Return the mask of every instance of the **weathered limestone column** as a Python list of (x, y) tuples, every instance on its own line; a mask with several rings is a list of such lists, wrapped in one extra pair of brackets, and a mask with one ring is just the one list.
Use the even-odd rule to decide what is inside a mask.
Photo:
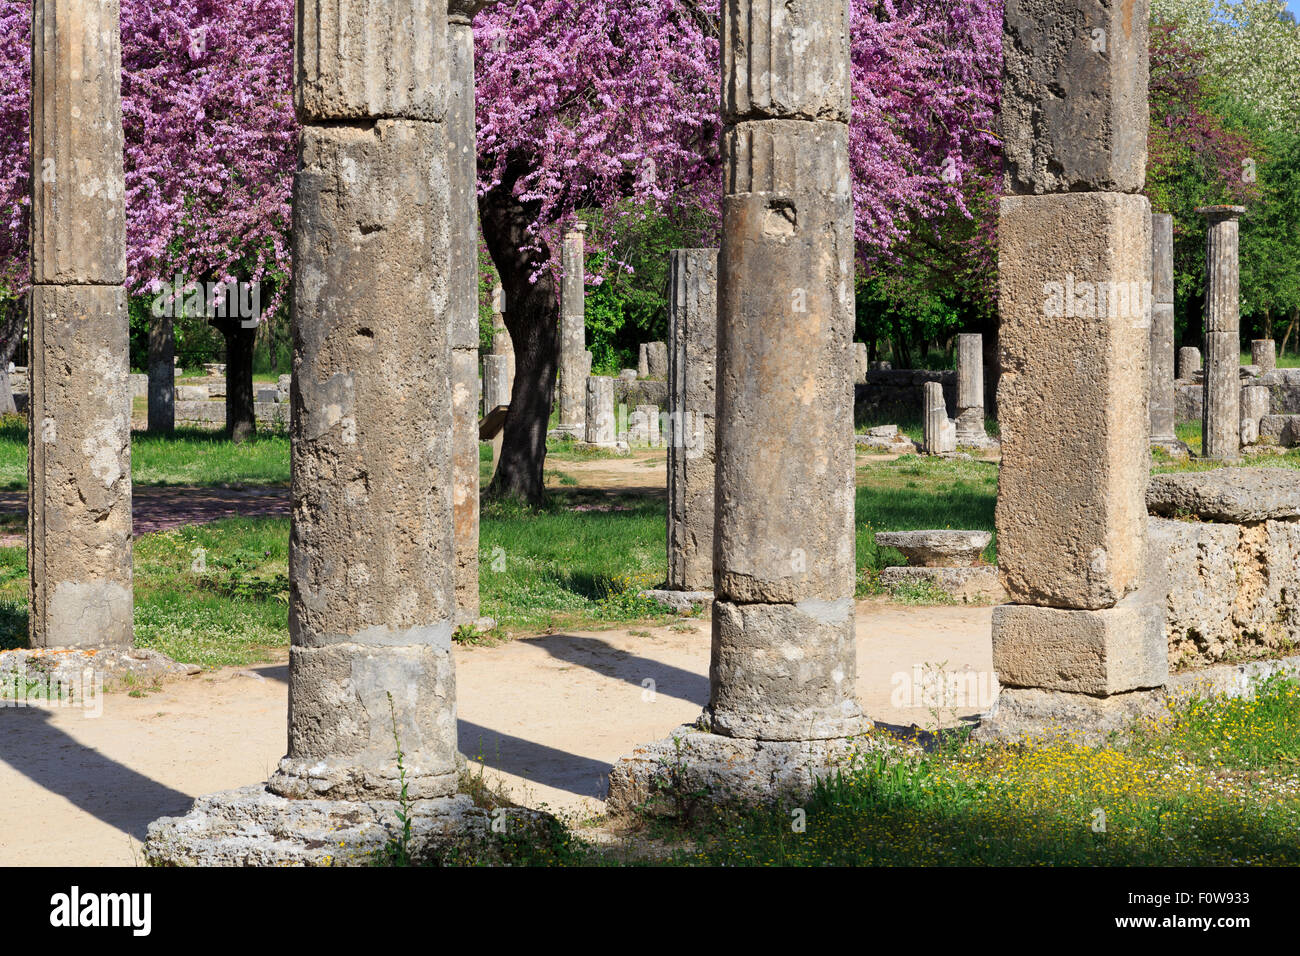
[(581, 438), (585, 435), (586, 382), (591, 367), (585, 360), (585, 251), (584, 234), (588, 224), (579, 222), (564, 237), (562, 255), (563, 278), (561, 283), (559, 387), (560, 414), (557, 430)]
[(483, 396), (483, 416), (489, 415), (496, 407), (510, 405), (508, 365), (505, 356), (495, 355), (487, 355), (482, 358), (483, 378), (482, 386)]
[(1261, 419), (1270, 413), (1271, 399), (1270, 388), (1263, 386), (1254, 385), (1241, 388), (1241, 423), (1240, 428), (1241, 442), (1243, 446), (1253, 444), (1259, 440)]
[(1005, 180), (1000, 212), (999, 289), (1001, 374), (998, 399), (1002, 454), (996, 517), (1000, 576), (1011, 603), (994, 609), (993, 660), (1003, 691), (981, 735), (1039, 732), (1060, 720), (1098, 722), (1109, 712), (1098, 699), (1164, 684), (1168, 674), (1160, 598), (1141, 589), (1146, 571), (1146, 489), (1149, 461), (1151, 216), (1148, 201), (1139, 194), (1145, 181), (1148, 120), (1148, 4), (1067, 0), (1008, 0), (1005, 12), (1003, 130)]
[(175, 425), (175, 341), (172, 316), (166, 313), (161, 316), (153, 316), (148, 332), (148, 392), (147, 401), (148, 431), (155, 433), (172, 433)]
[(713, 590), (714, 485), (716, 414), (718, 249), (679, 249), (670, 253), (668, 380), (668, 504), (667, 523), (668, 567), (668, 589), (701, 592)]
[(1205, 216), (1208, 224), (1206, 247), (1206, 288), (1204, 318), (1205, 361), (1203, 413), (1203, 458), (1233, 461), (1240, 457), (1240, 313), (1239, 298), (1238, 217), (1246, 211), (1240, 206), (1211, 206), (1198, 208), (1197, 212)]
[[(451, 356), (453, 435), (453, 500), (457, 623), (471, 623), (479, 619), (479, 543), (480, 473), (477, 405), (479, 328), (478, 315), (478, 252), (477, 153), (475, 114), (475, 63), (472, 18), (486, 4), (481, 0), (449, 0), (447, 32), (449, 77), (450, 81), (446, 125), (451, 192), (450, 233), (450, 266), (448, 276), (448, 316)], [(432, 321), (444, 321), (436, 314)]]
[(614, 402), (614, 378), (606, 376), (588, 376), (586, 383), (585, 410), (585, 440), (589, 444), (605, 447), (615, 445), (618, 439), (617, 435)]
[(938, 382), (925, 382), (923, 388), (923, 453), (931, 455), (951, 454), (956, 451), (957, 433), (955, 424), (948, 416), (942, 385)]
[(1192, 381), (1196, 373), (1202, 370), (1202, 356), (1199, 348), (1186, 346), (1179, 349), (1178, 354), (1179, 380)]
[(719, 265), (716, 504), (713, 637), (707, 721), (714, 734), (781, 741), (838, 738), (860, 731), (864, 720), (855, 697), (856, 651), (854, 636), (854, 446), (852, 417), (853, 223), (847, 141), (850, 104), (848, 0), (818, 0), (798, 6), (735, 0), (725, 7), (723, 26), (724, 213)]
[(638, 362), (638, 379), (647, 380), (666, 380), (668, 374), (669, 354), (669, 346), (663, 342), (640, 343)]
[(29, 379), (29, 638), (32, 647), (129, 646), (133, 643), (132, 548), (128, 318), (125, 291), (125, 218), (120, 86), (119, 6), (117, 0), (35, 0), (32, 38), (31, 205), (32, 274)]
[(267, 787), (283, 797), (342, 800), (393, 799), (401, 795), (395, 739), (400, 739), (408, 796), (419, 799), (451, 794), (456, 788), (456, 719), (451, 637), (456, 619), (454, 517), (453, 323), (447, 117), (450, 56), (447, 44), (447, 0), (400, 0), (382, 5), (354, 5), (341, 0), (300, 0), (295, 94), (302, 133), (294, 199), (293, 377), (289, 750)]
[(1187, 449), (1177, 438), (1175, 432), (1176, 404), (1174, 386), (1175, 375), (1174, 360), (1174, 297), (1173, 216), (1154, 212), (1151, 217), (1152, 239), (1152, 315), (1150, 335), (1151, 366), (1150, 381), (1150, 400), (1151, 444), (1184, 455)]
[(1252, 364), (1256, 366), (1261, 373), (1270, 372), (1276, 370), (1276, 341), (1272, 339), (1252, 340)]
[(983, 356), (983, 336), (977, 333), (957, 335), (957, 417), (955, 421), (955, 444), (978, 446), (986, 443)]
[(706, 792), (712, 801), (802, 799), (852, 747), (853, 736), (869, 726), (856, 700), (853, 391), (853, 214), (848, 156), (850, 0), (810, 0), (796, 5), (754, 0), (728, 0), (722, 18), (724, 192), (722, 242), (718, 263), (714, 589), (709, 701), (700, 721), (625, 757), (611, 770), (607, 807), (612, 815), (624, 814), (662, 791), (665, 763), (678, 768), (669, 787), (685, 793)]
[(853, 344), (854, 358), (854, 384), (865, 384), (867, 380), (867, 374), (869, 367), (869, 351), (866, 343), (857, 342)]

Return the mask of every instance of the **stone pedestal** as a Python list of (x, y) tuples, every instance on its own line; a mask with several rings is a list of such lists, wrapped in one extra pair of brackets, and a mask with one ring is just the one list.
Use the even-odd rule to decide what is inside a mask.
[(1204, 313), (1206, 366), (1204, 378), (1203, 423), (1203, 458), (1235, 461), (1240, 455), (1240, 317), (1239, 294), (1238, 219), (1245, 209), (1237, 206), (1214, 206), (1197, 209), (1208, 221), (1206, 252), (1207, 282)]
[(1178, 350), (1178, 379), (1191, 382), (1202, 369), (1202, 358), (1200, 349), (1195, 347), (1183, 347)]
[(718, 249), (674, 250), (670, 258), (668, 437), (668, 589), (691, 591), (712, 591), (713, 583), (714, 484), (716, 414)]
[(509, 379), (507, 357), (499, 355), (487, 355), (482, 358), (483, 377), (482, 381), (483, 401), (482, 415), (486, 416), (498, 407), (510, 405)]
[(1260, 424), (1262, 419), (1270, 413), (1270, 390), (1263, 386), (1246, 386), (1241, 389), (1241, 421), (1240, 428), (1242, 446), (1258, 443), (1260, 437)]
[(90, 0), (36, 0), (33, 11), (31, 165), (31, 239), (32, 269), (29, 384), (29, 639), (31, 647), (130, 647), (133, 641), (129, 348), (125, 282), (125, 226), (120, 83), (119, 4)]
[(668, 345), (662, 342), (641, 343), (639, 350), (638, 366), (637, 375), (640, 380), (666, 380), (669, 374)]
[(562, 259), (564, 273), (561, 284), (561, 301), (559, 355), (559, 419), (557, 430), (580, 439), (586, 435), (585, 411), (586, 407), (587, 379), (590, 373), (590, 357), (585, 344), (585, 257), (583, 233), (586, 229), (586, 223), (579, 223), (564, 237)]

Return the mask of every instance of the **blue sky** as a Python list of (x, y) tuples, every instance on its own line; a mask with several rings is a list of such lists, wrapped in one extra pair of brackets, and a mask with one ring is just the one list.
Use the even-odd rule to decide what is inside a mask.
[(1287, 6), (1292, 13), (1296, 14), (1298, 20), (1300, 17), (1300, 0), (1288, 0)]

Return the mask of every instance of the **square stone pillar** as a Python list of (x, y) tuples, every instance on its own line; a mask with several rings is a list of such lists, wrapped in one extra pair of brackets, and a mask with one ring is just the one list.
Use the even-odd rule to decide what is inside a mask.
[(32, 271), (29, 382), (29, 637), (32, 647), (132, 646), (133, 630), (129, 353), (125, 279), (125, 213), (120, 88), (119, 4), (114, 0), (34, 0), (32, 44), (31, 197), (31, 261)]
[(924, 410), (922, 450), (924, 454), (933, 455), (951, 454), (956, 451), (957, 439), (957, 431), (954, 422), (948, 418), (942, 384), (938, 382), (925, 382), (923, 388), (923, 402)]
[(1197, 209), (1207, 219), (1206, 262), (1206, 287), (1204, 317), (1205, 372), (1204, 380), (1202, 457), (1230, 461), (1240, 458), (1240, 315), (1239, 292), (1239, 243), (1238, 218), (1246, 211), (1240, 206), (1211, 206)]
[(590, 363), (585, 343), (585, 251), (584, 234), (588, 224), (579, 222), (563, 238), (559, 347), (559, 418), (557, 430), (582, 440), (586, 433), (585, 414), (588, 376), (590, 372)]
[(498, 407), (510, 405), (508, 365), (506, 357), (499, 355), (485, 355), (482, 360), (482, 381), (483, 403), (482, 413), (485, 417)]
[(668, 512), (667, 517), (668, 589), (705, 592), (713, 589), (714, 483), (716, 417), (718, 249), (683, 249), (671, 251), (670, 262), (668, 376)]
[(1149, 468), (1152, 241), (1149, 201), (1138, 194), (1146, 179), (1148, 6), (1144, 0), (1008, 0), (1005, 13), (1003, 130), (1006, 193), (1000, 203), (999, 291), (1001, 374), (998, 399), (1002, 454), (996, 514), (1000, 577), (1012, 603), (994, 609), (992, 652), (1003, 692), (980, 732), (1042, 731), (1056, 720), (1055, 693), (1096, 700), (1163, 685), (1168, 672), (1158, 595), (1146, 589), (1146, 489)]

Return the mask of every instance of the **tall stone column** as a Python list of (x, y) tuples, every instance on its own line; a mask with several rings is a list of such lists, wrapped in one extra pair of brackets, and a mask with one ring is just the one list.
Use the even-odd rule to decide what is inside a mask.
[(714, 490), (716, 413), (718, 249), (678, 249), (670, 253), (668, 380), (668, 512), (667, 517), (668, 589), (705, 592), (713, 589)]
[(681, 769), (672, 783), (690, 793), (702, 789), (716, 799), (772, 800), (807, 792), (869, 724), (856, 701), (853, 392), (853, 208), (848, 156), (850, 0), (811, 0), (797, 4), (728, 0), (722, 16), (724, 200), (718, 295), (714, 576), (709, 702), (699, 723), (625, 758), (611, 771), (607, 808), (623, 814), (656, 791), (653, 782), (666, 762)]
[(1172, 215), (1153, 213), (1151, 218), (1152, 238), (1152, 314), (1150, 336), (1150, 400), (1151, 444), (1172, 453), (1185, 456), (1187, 452), (1186, 446), (1177, 439), (1175, 432), (1176, 405), (1175, 388), (1173, 221)]
[(473, 623), (479, 616), (479, 566), (480, 474), (478, 424), (478, 370), (479, 366), (477, 152), (475, 116), (475, 63), (472, 18), (486, 4), (481, 0), (449, 0), (447, 33), (450, 85), (446, 124), (451, 200), (450, 227), (451, 231), (448, 297), (453, 403), (453, 500), (457, 623)]
[(559, 341), (559, 399), (560, 409), (558, 430), (580, 439), (585, 435), (586, 380), (591, 368), (586, 359), (585, 328), (585, 251), (584, 234), (588, 225), (580, 222), (563, 238), (561, 298)]
[(125, 291), (125, 218), (120, 86), (119, 3), (115, 0), (35, 0), (32, 43), (31, 177), (32, 182), (28, 538), (30, 617), (29, 636), (32, 647), (129, 646), (133, 643), (132, 548), (128, 318)]
[(302, 130), (294, 199), (292, 447), (293, 471), (290, 565), (289, 751), (267, 786), (282, 797), (343, 800), (394, 799), (402, 794), (396, 745), (400, 740), (407, 796), (424, 799), (452, 793), (456, 785), (456, 719), (451, 637), (456, 619), (454, 513), (453, 322), (447, 116), (450, 79), (446, 0), (401, 0), (381, 5), (355, 5), (342, 0), (300, 0), (295, 94)]
[(815, 0), (797, 7), (748, 0), (728, 2), (723, 19), (724, 212), (719, 271), (716, 504), (713, 639), (707, 719), (714, 734), (776, 741), (842, 737), (859, 731), (864, 723), (855, 696), (856, 660), (854, 629), (854, 449), (852, 417), (853, 245), (852, 199), (847, 146), (849, 109), (849, 3), (845, 0)]
[(981, 735), (1041, 732), (1068, 712), (1073, 720), (1099, 722), (1115, 708), (1101, 699), (1164, 684), (1168, 673), (1160, 600), (1145, 591), (1146, 490), (1149, 456), (1151, 230), (1149, 204), (1143, 196), (1148, 122), (1148, 4), (1087, 0), (1007, 0), (1004, 25), (1003, 141), (1006, 161), (999, 236), (1000, 385), (998, 399), (1002, 454), (996, 515), (1000, 576), (1011, 603), (994, 609), (993, 658), (1003, 692)]
[(955, 444), (978, 447), (988, 442), (988, 438), (985, 427), (984, 375), (983, 356), (983, 336), (977, 333), (957, 335), (957, 410)]
[(1204, 317), (1205, 369), (1203, 383), (1203, 458), (1221, 460), (1239, 459), (1241, 442), (1240, 373), (1239, 238), (1238, 219), (1245, 209), (1238, 206), (1209, 206), (1196, 210), (1206, 218), (1208, 226), (1206, 245), (1206, 287)]

